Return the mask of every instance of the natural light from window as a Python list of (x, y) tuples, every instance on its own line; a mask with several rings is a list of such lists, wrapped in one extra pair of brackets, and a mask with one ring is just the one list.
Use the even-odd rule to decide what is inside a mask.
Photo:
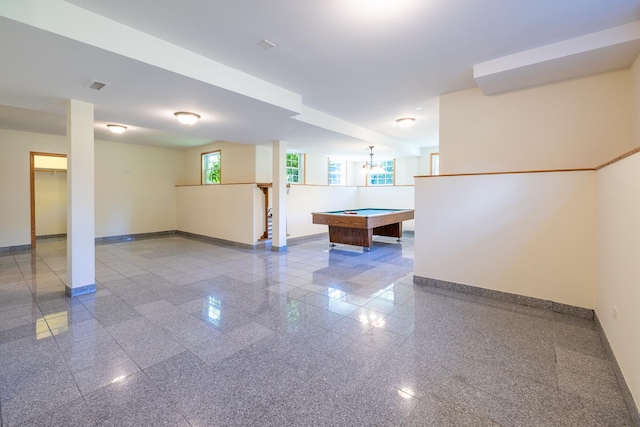
[(221, 155), (220, 150), (206, 153), (202, 153), (202, 181), (201, 181), (203, 185), (214, 184), (221, 184)]

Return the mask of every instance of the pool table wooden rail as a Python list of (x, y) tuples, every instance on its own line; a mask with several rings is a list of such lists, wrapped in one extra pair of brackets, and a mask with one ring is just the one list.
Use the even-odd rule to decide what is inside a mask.
[(331, 243), (339, 243), (360, 246), (367, 248), (371, 248), (373, 241), (373, 235), (377, 235), (393, 237), (400, 239), (402, 236), (402, 221), (409, 220), (414, 218), (414, 210), (390, 210), (370, 215), (366, 215), (335, 213), (312, 213), (314, 224), (321, 224), (329, 226), (329, 238)]

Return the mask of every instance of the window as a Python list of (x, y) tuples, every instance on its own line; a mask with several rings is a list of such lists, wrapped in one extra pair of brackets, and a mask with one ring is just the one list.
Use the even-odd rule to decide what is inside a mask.
[(221, 180), (221, 155), (220, 150), (206, 153), (202, 153), (202, 181), (201, 181), (203, 185), (212, 184), (220, 184)]
[(439, 175), (439, 153), (431, 153), (430, 160), (430, 171), (431, 175)]
[(344, 161), (335, 161), (329, 160), (328, 175), (328, 185), (345, 185), (346, 181), (346, 169)]
[(304, 154), (296, 153), (287, 153), (286, 162), (286, 178), (288, 183), (304, 184)]
[(369, 177), (369, 185), (394, 185), (394, 160), (387, 160), (379, 162), (380, 167), (384, 168), (384, 172), (378, 173), (371, 173)]

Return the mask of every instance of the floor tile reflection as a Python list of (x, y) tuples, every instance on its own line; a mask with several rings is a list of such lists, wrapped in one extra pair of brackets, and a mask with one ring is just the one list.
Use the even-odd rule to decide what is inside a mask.
[(0, 415), (3, 426), (71, 425), (281, 426), (285, 425), (398, 426), (630, 426), (630, 419), (593, 322), (536, 309), (413, 284), (413, 237), (409, 235), (400, 244), (380, 238), (369, 251), (347, 246), (330, 247), (325, 237), (292, 245), (283, 253), (210, 244), (175, 236), (97, 245), (96, 250), (96, 292), (73, 299), (63, 295), (66, 275), (66, 241), (40, 242), (36, 251), (0, 252)]

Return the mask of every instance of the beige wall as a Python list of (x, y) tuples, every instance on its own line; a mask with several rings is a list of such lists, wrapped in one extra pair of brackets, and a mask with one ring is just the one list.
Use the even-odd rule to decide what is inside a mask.
[(67, 157), (50, 156), (46, 156), (34, 155), (34, 169), (43, 168), (48, 169), (65, 170), (66, 172), (67, 166)]
[(263, 213), (263, 204), (257, 205), (262, 193), (255, 184), (224, 184), (222, 185), (190, 186), (177, 188), (177, 230), (250, 245), (254, 245), (264, 230), (256, 227)]
[(0, 129), (0, 247), (4, 247), (30, 244), (30, 180), (29, 176), (30, 164), (30, 151), (66, 154), (66, 140), (62, 137)]
[[(221, 150), (221, 180), (222, 184), (254, 183), (258, 181), (256, 178), (256, 146), (252, 145), (227, 142), (219, 142), (184, 150), (184, 176), (181, 184), (190, 185), (201, 185), (202, 163), (201, 154), (217, 150)], [(262, 161), (260, 169), (261, 173), (260, 179), (264, 177), (264, 165)]]
[(95, 141), (95, 205), (96, 237), (176, 230), (176, 205), (175, 186), (179, 181), (183, 173), (183, 155), (182, 150), (100, 141)]
[(34, 158), (34, 173), (35, 221), (36, 236), (48, 236), (52, 235), (65, 234), (67, 229), (67, 176), (66, 172), (67, 166), (67, 158), (55, 156), (42, 156), (36, 155)]
[[(36, 171), (34, 174), (35, 194), (36, 230), (36, 236), (46, 236), (60, 234), (65, 234), (67, 230), (67, 175), (65, 171), (59, 172)], [(66, 161), (66, 159), (56, 157), (55, 159), (62, 159)]]
[[(637, 405), (640, 404), (640, 288), (638, 282), (640, 275), (640, 227), (638, 220), (640, 216), (640, 152), (598, 171), (598, 276), (596, 311), (605, 332)], [(614, 305), (618, 310), (617, 321), (614, 317)]]
[(640, 147), (640, 55), (635, 61), (630, 70), (631, 76), (631, 119), (631, 148), (635, 148)]
[(271, 147), (259, 146), (255, 146), (256, 152), (256, 182), (265, 183), (272, 182), (272, 170), (273, 166), (272, 151)]
[(492, 96), (484, 96), (479, 88), (443, 95), (440, 104), (440, 142), (441, 174), (579, 168), (593, 168), (629, 150), (631, 146), (630, 132), (631, 120), (630, 72), (628, 69)]
[[(175, 196), (175, 187), (183, 173), (183, 154), (179, 150), (96, 141), (95, 154), (95, 183), (96, 237), (170, 230), (176, 229)], [(0, 247), (30, 244), (30, 200), (29, 177), (30, 151), (66, 154), (67, 145), (65, 137), (14, 131), (0, 129), (0, 207)]]
[(449, 281), (588, 308), (595, 308), (596, 252), (596, 172), (590, 171), (421, 178), (416, 178), (415, 275)]

